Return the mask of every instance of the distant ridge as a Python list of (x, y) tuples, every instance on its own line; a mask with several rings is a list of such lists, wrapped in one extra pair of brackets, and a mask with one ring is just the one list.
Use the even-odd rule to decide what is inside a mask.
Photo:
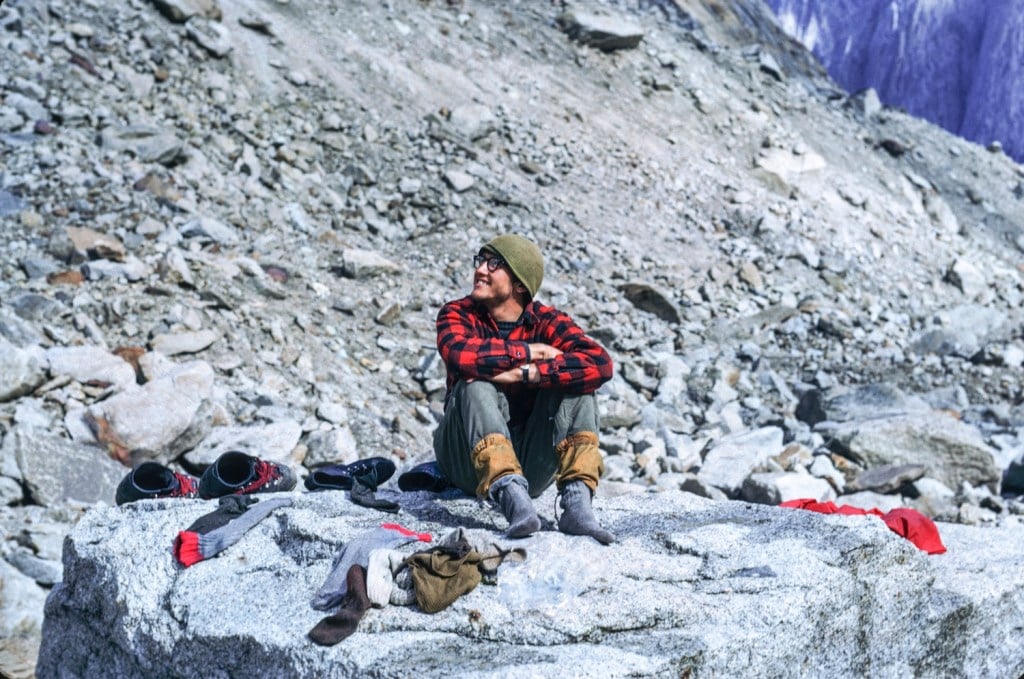
[(1019, 162), (1024, 161), (1024, 89), (1021, 85), (1024, 68), (1024, 13), (1017, 2), (960, 2), (956, 0), (767, 0), (784, 30), (813, 51), (837, 82), (853, 93), (872, 86), (887, 105), (901, 107), (983, 146), (998, 141), (1005, 152)]

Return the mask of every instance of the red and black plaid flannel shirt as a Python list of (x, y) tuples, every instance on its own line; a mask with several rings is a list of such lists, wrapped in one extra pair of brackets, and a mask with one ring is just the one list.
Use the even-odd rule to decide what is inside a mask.
[(505, 340), (501, 338), (497, 324), (484, 307), (467, 297), (444, 304), (437, 317), (437, 348), (447, 368), (448, 394), (459, 379), (488, 379), (502, 372), (530, 362), (529, 343), (542, 343), (550, 345), (564, 352), (556, 358), (535, 362), (540, 375), (540, 381), (527, 387), (521, 384), (498, 385), (509, 397), (514, 421), (519, 419), (515, 414), (530, 412), (537, 388), (556, 388), (579, 394), (591, 393), (613, 376), (613, 363), (607, 352), (579, 328), (569, 316), (555, 308), (534, 301), (528, 304), (519, 323)]

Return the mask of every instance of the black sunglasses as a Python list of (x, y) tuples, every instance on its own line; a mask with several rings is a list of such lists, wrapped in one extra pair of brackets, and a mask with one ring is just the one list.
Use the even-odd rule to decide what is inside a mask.
[(506, 264), (505, 260), (500, 257), (495, 255), (485, 254), (481, 254), (474, 255), (473, 259), (474, 269), (479, 268), (480, 265), (486, 262), (487, 266), (488, 272), (494, 272), (500, 267)]

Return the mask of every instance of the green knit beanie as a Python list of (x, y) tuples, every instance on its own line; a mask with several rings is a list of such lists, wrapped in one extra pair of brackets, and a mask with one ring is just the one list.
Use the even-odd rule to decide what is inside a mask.
[(543, 258), (539, 249), (535, 244), (521, 236), (513, 234), (507, 234), (496, 237), (484, 246), (481, 250), (494, 252), (503, 258), (514, 275), (527, 289), (532, 299), (536, 294), (542, 282), (544, 274), (544, 267)]

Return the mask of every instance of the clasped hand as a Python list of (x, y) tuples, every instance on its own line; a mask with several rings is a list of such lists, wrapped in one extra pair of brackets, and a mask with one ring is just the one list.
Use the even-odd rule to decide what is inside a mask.
[[(542, 343), (530, 343), (529, 347), (532, 362), (529, 366), (529, 372), (528, 383), (535, 383), (539, 381), (540, 374), (535, 364), (535, 361), (550, 360), (562, 354), (562, 351), (550, 345)], [(492, 377), (491, 381), (498, 384), (508, 384), (519, 383), (523, 382), (521, 366), (516, 367), (499, 373)]]

